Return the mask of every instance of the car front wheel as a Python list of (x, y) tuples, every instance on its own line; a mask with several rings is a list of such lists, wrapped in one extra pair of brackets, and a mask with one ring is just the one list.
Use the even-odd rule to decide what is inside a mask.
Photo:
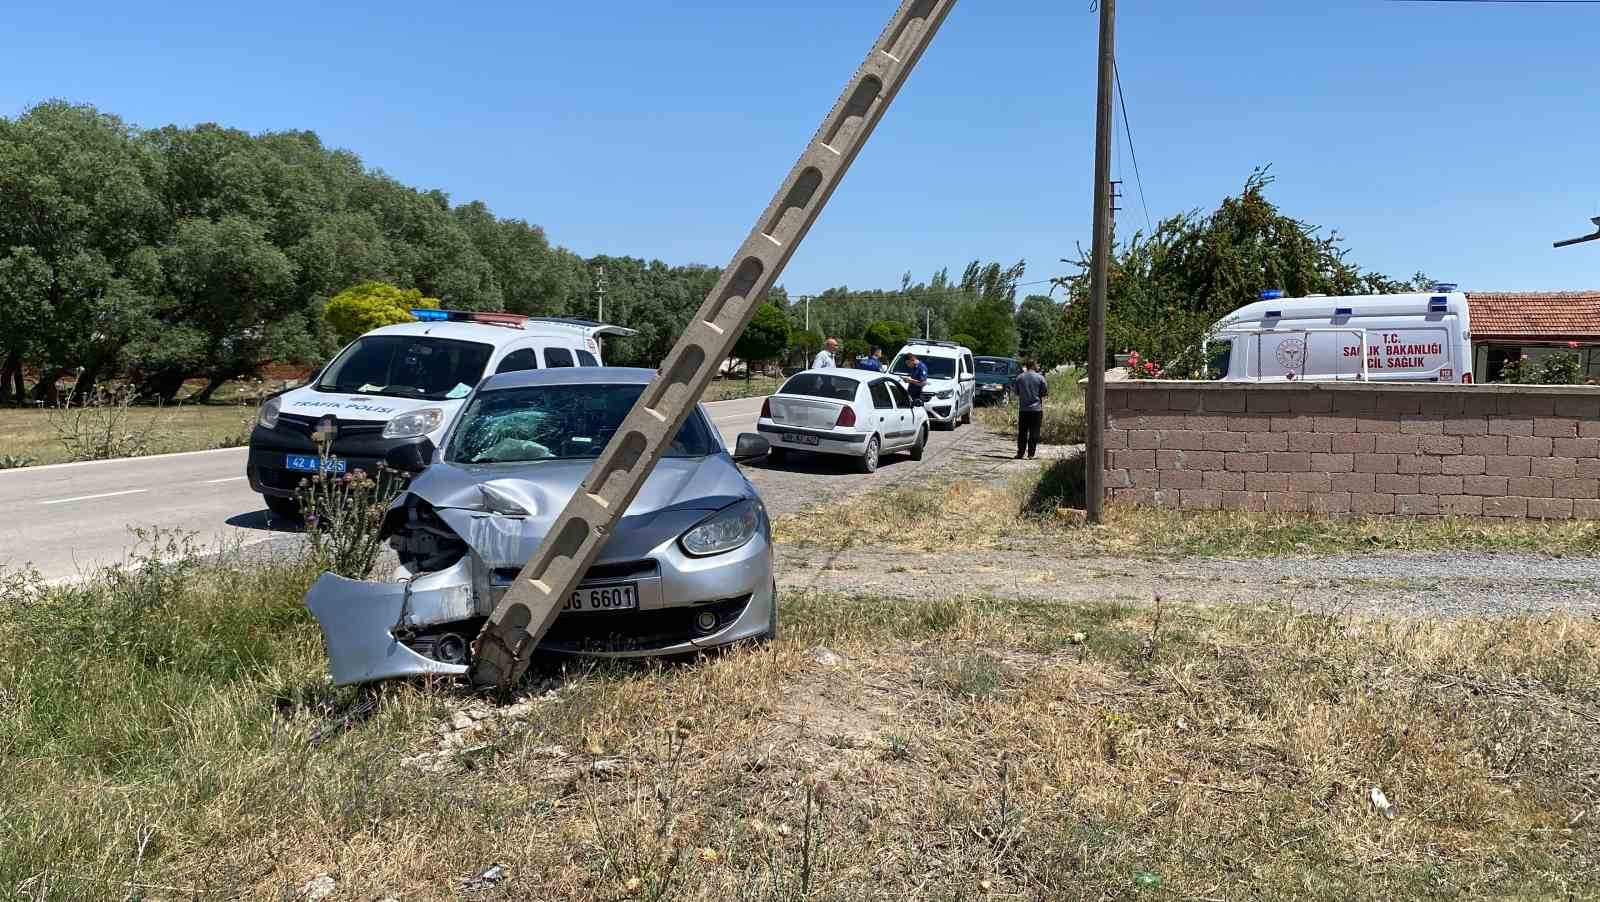
[(868, 440), (865, 452), (858, 462), (858, 466), (861, 472), (870, 474), (876, 471), (878, 467), (881, 448), (879, 437), (875, 435)]

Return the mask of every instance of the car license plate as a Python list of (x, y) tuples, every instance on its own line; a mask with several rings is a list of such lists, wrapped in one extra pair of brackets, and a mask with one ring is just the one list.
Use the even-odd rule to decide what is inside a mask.
[(581, 586), (572, 593), (562, 610), (573, 612), (585, 612), (627, 610), (637, 609), (639, 605), (637, 583), (630, 582), (600, 586)]
[(323, 461), (318, 455), (286, 455), (286, 468), (291, 470), (314, 473), (319, 471), (337, 474), (344, 474), (348, 468), (348, 461), (344, 459), (333, 458)]
[(819, 444), (820, 437), (814, 435), (791, 433), (783, 433), (783, 440), (790, 443), (810, 445), (815, 446)]

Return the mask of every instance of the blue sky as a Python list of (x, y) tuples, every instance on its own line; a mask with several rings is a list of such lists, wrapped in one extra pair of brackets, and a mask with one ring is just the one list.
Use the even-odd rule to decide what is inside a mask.
[[(144, 127), (213, 121), (253, 131), (308, 128), (403, 181), (543, 225), (553, 241), (583, 254), (631, 254), (676, 262), (726, 263), (892, 10), (895, 0), (602, 2), (146, 4), (25, 2), (8, 5), (6, 52), (0, 55), (0, 114), (12, 115), (49, 96), (91, 103)], [(1398, 276), (1421, 270), (1470, 290), (1600, 288), (1600, 242), (1554, 251), (1550, 242), (1584, 233), (1600, 210), (1600, 101), (1592, 89), (1600, 5), (1189, 0), (1122, 0), (1118, 53), (1150, 215), (1214, 206), (1258, 164), (1271, 163), (1278, 180), (1270, 195), (1288, 213), (1346, 234), (1353, 261)], [(1028, 280), (1048, 279), (1089, 235), (1096, 21), (1086, 0), (964, 0), (782, 277), (791, 292), (896, 286), (905, 270), (920, 278), (971, 259), (1029, 260)], [(1128, 180), (1124, 230), (1144, 222), (1125, 141), (1121, 169)]]

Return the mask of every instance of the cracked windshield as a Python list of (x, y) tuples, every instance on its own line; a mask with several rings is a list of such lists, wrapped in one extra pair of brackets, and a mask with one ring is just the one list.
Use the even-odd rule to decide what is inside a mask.
[[(483, 393), (473, 400), (464, 414), (462, 426), (451, 439), (449, 461), (460, 463), (497, 463), (598, 457), (644, 389), (643, 385), (569, 385), (518, 388)], [(698, 416), (692, 413), (665, 454), (670, 457), (691, 457), (709, 455), (718, 449)]]

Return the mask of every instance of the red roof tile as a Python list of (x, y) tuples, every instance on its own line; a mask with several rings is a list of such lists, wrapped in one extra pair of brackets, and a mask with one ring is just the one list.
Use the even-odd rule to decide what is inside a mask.
[(1502, 339), (1559, 340), (1600, 340), (1600, 290), (1560, 292), (1471, 292), (1467, 293), (1473, 340), (1478, 341)]

